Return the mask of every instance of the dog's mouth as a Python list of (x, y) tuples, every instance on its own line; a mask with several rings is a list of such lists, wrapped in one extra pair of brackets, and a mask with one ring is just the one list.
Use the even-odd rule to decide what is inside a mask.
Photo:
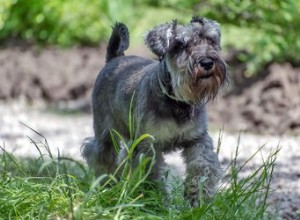
[(202, 70), (204, 69), (202, 68), (198, 65), (194, 68), (193, 74), (193, 78), (198, 82), (200, 80), (205, 80), (211, 78), (213, 76), (213, 72), (211, 71)]
[(207, 79), (213, 76), (213, 73), (205, 73), (207, 74), (203, 74), (198, 77), (199, 80), (202, 80)]
[(201, 81), (205, 81), (210, 79), (213, 75), (213, 73), (204, 73), (206, 74), (202, 74), (196, 78), (196, 84), (197, 84)]

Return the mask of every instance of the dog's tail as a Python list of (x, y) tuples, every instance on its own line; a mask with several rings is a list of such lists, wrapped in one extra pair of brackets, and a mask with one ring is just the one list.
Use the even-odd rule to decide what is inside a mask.
[(108, 44), (106, 56), (106, 62), (108, 62), (114, 58), (120, 56), (124, 56), (124, 52), (129, 46), (129, 34), (127, 26), (125, 24), (117, 22), (113, 27), (113, 30)]

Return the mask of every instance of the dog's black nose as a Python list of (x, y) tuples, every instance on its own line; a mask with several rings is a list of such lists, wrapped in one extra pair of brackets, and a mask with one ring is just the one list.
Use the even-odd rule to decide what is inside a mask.
[(206, 70), (208, 70), (212, 69), (212, 68), (214, 64), (213, 60), (210, 58), (205, 58), (201, 60), (200, 59), (200, 63), (201, 67), (202, 67)]

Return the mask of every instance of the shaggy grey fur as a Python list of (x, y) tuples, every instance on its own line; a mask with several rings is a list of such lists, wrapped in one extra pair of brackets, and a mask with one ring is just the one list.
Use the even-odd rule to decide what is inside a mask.
[[(155, 139), (152, 144), (154, 145), (156, 162), (152, 172), (151, 178), (161, 178), (161, 169), (164, 165), (163, 153), (182, 148), (182, 156), (187, 165), (187, 176), (185, 182), (185, 195), (190, 201), (192, 206), (199, 206), (199, 186), (201, 182), (204, 198), (211, 196), (222, 173), (217, 155), (213, 150), (212, 140), (207, 132), (206, 102), (214, 98), (226, 79), (226, 66), (219, 54), (220, 48), (220, 32), (219, 25), (214, 21), (205, 18), (193, 17), (189, 24), (181, 25), (175, 21), (157, 26), (145, 35), (145, 43), (158, 57), (160, 61), (134, 56), (124, 56), (124, 52), (129, 46), (129, 36), (127, 28), (123, 23), (117, 23), (113, 28), (113, 32), (107, 48), (107, 63), (98, 76), (93, 90), (92, 103), (95, 138), (86, 138), (82, 150), (82, 154), (90, 166), (94, 168), (98, 175), (104, 172), (114, 172), (120, 160), (126, 153), (126, 148), (117, 156), (111, 140), (110, 130), (115, 128), (125, 139), (130, 140), (128, 120), (130, 104), (132, 99), (132, 111), (135, 121), (135, 132), (136, 136), (146, 133), (151, 134)], [(143, 143), (135, 150), (136, 159), (134, 163), (138, 163), (138, 158), (141, 153), (150, 154), (149, 143)]]

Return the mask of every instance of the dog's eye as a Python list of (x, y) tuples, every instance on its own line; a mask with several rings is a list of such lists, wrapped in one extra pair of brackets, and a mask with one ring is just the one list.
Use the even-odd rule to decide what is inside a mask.
[(210, 37), (206, 37), (206, 41), (209, 45), (213, 45), (215, 42), (215, 40), (214, 39)]
[(180, 40), (176, 40), (173, 44), (171, 48), (171, 50), (177, 52), (175, 51), (179, 51), (182, 50), (186, 48), (186, 45), (184, 41)]

